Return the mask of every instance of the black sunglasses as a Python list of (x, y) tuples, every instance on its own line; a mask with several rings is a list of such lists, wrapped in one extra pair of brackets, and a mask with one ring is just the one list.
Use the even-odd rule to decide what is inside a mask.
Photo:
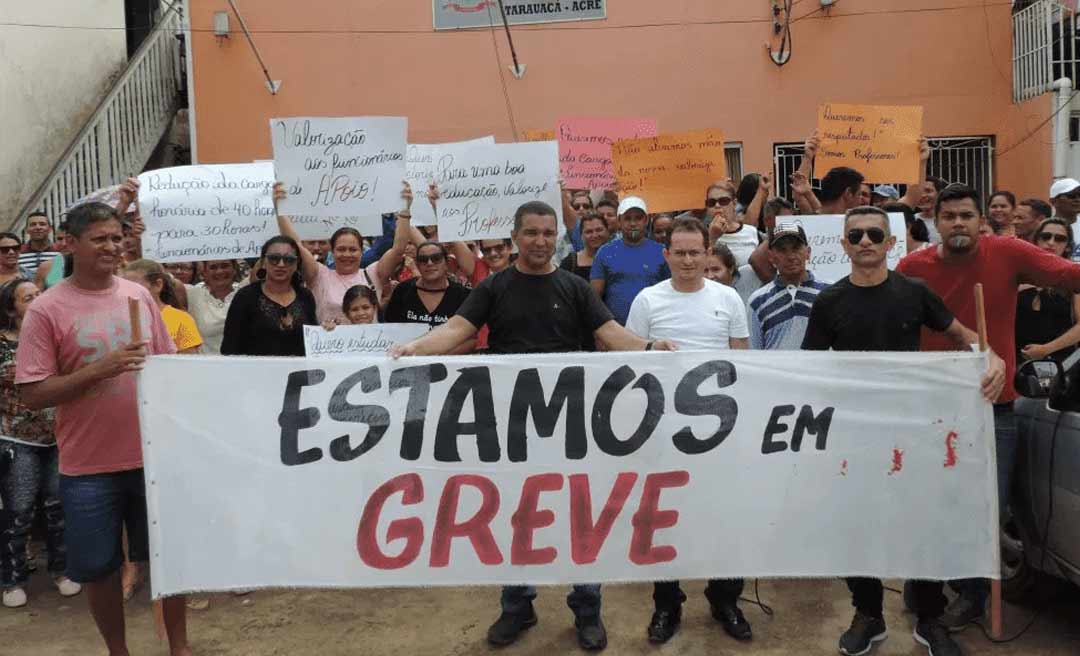
[(573, 209), (577, 210), (581, 210), (592, 209), (592, 205), (587, 203), (582, 203), (578, 204), (572, 204)]
[(500, 252), (504, 251), (506, 248), (506, 244), (500, 244), (495, 246), (483, 247), (480, 249), (482, 254), (486, 255), (485, 256), (497, 251)]
[(270, 254), (266, 256), (266, 260), (270, 263), (275, 265), (279, 265), (283, 264), (288, 265), (295, 265), (298, 261), (299, 258), (295, 255), (287, 254)]
[(721, 197), (719, 198), (707, 198), (705, 202), (706, 208), (712, 208), (718, 205), (721, 207), (725, 207), (731, 204), (733, 200), (731, 197)]
[(862, 240), (864, 235), (868, 237), (874, 245), (883, 243), (886, 238), (886, 234), (884, 230), (880, 228), (872, 228), (864, 229), (856, 228), (851, 229), (847, 233), (847, 239), (850, 245), (858, 245)]
[(429, 255), (417, 255), (415, 258), (416, 262), (420, 264), (428, 264), (426, 263), (437, 264), (443, 262), (445, 258), (442, 253), (434, 253)]
[(4, 254), (18, 252), (21, 248), (18, 246), (0, 246), (0, 253)]
[[(1053, 241), (1061, 244), (1065, 244), (1069, 241), (1067, 235), (1048, 232), (1042, 232), (1037, 235), (1037, 241)], [(4, 249), (0, 248), (0, 252)]]

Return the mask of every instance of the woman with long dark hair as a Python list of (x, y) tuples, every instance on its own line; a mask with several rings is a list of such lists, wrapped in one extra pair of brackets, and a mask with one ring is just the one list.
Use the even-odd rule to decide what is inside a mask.
[(432, 241), (425, 241), (416, 247), (416, 261), (421, 277), (408, 280), (398, 285), (392, 295), (384, 315), (386, 323), (424, 323), (434, 328), (446, 323), (469, 295), (469, 290), (462, 285), (449, 279), (447, 265), (447, 253), (442, 244)]
[[(1080, 341), (1080, 296), (1050, 288), (1040, 288), (1022, 284), (1018, 289), (1015, 331), (1018, 361), (1052, 358), (1061, 362), (1073, 352)], [(1074, 248), (1071, 226), (1064, 219), (1052, 218), (1043, 221), (1034, 233), (1033, 243), (1040, 248), (1057, 256), (1068, 259)]]
[(315, 297), (304, 285), (299, 270), (302, 248), (295, 240), (287, 236), (277, 236), (266, 241), (261, 250), (257, 281), (237, 291), (228, 311), (221, 350), (222, 355), (246, 355), (305, 356), (303, 325), (317, 325)]
[(61, 595), (72, 596), (81, 592), (81, 586), (65, 577), (66, 555), (64, 540), (64, 518), (59, 493), (58, 451), (56, 444), (53, 409), (31, 410), (21, 403), (18, 390), (14, 383), (15, 354), (26, 309), (41, 292), (29, 278), (17, 278), (0, 287), (0, 473), (0, 499), (3, 507), (0, 516), (0, 585), (3, 589), (2, 602), (5, 607), (20, 607), (27, 603), (26, 586), (29, 574), (26, 553), (37, 500), (41, 498), (47, 526), (46, 539), (49, 572)]
[(597, 251), (610, 240), (610, 235), (605, 218), (596, 212), (589, 212), (580, 221), (582, 240), (585, 248), (581, 251), (571, 252), (561, 261), (560, 268), (576, 274), (587, 281), (590, 280), (592, 264)]
[(987, 216), (990, 227), (995, 235), (1016, 237), (1015, 224), (1016, 197), (1011, 191), (994, 191), (990, 197)]

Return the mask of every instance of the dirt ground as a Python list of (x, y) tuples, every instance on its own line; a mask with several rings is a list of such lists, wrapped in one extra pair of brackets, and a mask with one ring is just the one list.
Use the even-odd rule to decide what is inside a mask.
[[(212, 594), (209, 610), (189, 611), (189, 630), (196, 655), (321, 655), (455, 655), (497, 653), (526, 656), (546, 656), (578, 652), (570, 612), (565, 605), (565, 589), (542, 587), (536, 608), (541, 620), (516, 645), (495, 651), (485, 644), (486, 628), (497, 617), (497, 588), (454, 588), (450, 589), (389, 589), (344, 592), (260, 591), (245, 597)], [(667, 645), (657, 648), (645, 641), (645, 627), (652, 611), (651, 586), (642, 584), (605, 587), (603, 616), (609, 633), (608, 655), (753, 655), (836, 654), (836, 641), (852, 617), (847, 591), (841, 580), (810, 581), (761, 581), (760, 596), (776, 613), (770, 619), (756, 607), (742, 603), (755, 634), (752, 644), (738, 644), (728, 638), (711, 618), (702, 593), (704, 582), (683, 583), (688, 597), (681, 630)], [(29, 605), (21, 609), (0, 609), (0, 653), (4, 656), (80, 656), (105, 653), (87, 610), (84, 596), (62, 600), (40, 575), (34, 576)], [(1080, 649), (1080, 594), (1059, 595), (1023, 637), (1008, 645), (994, 646), (973, 626), (957, 637), (967, 655), (992, 653), (996, 656), (1078, 656)], [(881, 656), (926, 654), (911, 638), (913, 616), (902, 611), (901, 595), (885, 592), (890, 637), (873, 652)], [(128, 636), (132, 655), (167, 654), (167, 648), (155, 638), (148, 594), (144, 589), (128, 607)], [(1031, 609), (1007, 607), (1006, 634), (1018, 632), (1031, 616)]]

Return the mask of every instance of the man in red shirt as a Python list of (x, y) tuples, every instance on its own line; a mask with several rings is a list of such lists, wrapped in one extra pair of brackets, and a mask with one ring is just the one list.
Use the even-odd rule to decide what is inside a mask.
[[(974, 289), (977, 282), (983, 285), (989, 347), (1006, 361), (1006, 385), (994, 406), (997, 459), (999, 509), (1003, 512), (1007, 505), (1017, 446), (1017, 431), (1012, 402), (1018, 397), (1013, 382), (1016, 365), (1015, 324), (1017, 304), (1017, 287), (1021, 283), (1080, 292), (1080, 265), (1050, 254), (1021, 239), (980, 234), (980, 226), (985, 222), (979, 197), (975, 190), (965, 185), (950, 185), (940, 192), (936, 202), (934, 224), (941, 235), (942, 244), (915, 252), (902, 259), (897, 269), (902, 274), (921, 279), (943, 299), (947, 307), (963, 325), (977, 326)], [(983, 617), (990, 584), (983, 578), (956, 582), (960, 595), (946, 610), (943, 621), (951, 630), (957, 630)], [(953, 344), (941, 335), (924, 330), (921, 343), (923, 351), (954, 350)]]

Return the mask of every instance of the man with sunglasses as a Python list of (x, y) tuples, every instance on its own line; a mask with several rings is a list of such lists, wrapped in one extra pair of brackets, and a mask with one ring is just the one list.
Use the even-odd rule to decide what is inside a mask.
[[(884, 210), (867, 206), (851, 209), (845, 215), (843, 248), (851, 262), (851, 274), (822, 292), (813, 306), (802, 346), (804, 350), (869, 351), (919, 351), (923, 327), (943, 334), (955, 348), (967, 348), (979, 339), (977, 335), (957, 321), (941, 299), (923, 283), (887, 269), (887, 254), (896, 243), (896, 236), (890, 234), (889, 218)], [(885, 639), (887, 633), (883, 615), (883, 585), (875, 578), (853, 577), (847, 579), (855, 614), (850, 627), (839, 640), (839, 651), (850, 656), (867, 653), (874, 643)], [(911, 584), (918, 619), (914, 639), (929, 647), (933, 656), (958, 656), (960, 651), (940, 621), (946, 602), (939, 583), (916, 581)], [(1004, 385), (1004, 364), (998, 356), (991, 355), (991, 366), (982, 384), (983, 394), (991, 400), (997, 397)]]
[(779, 221), (770, 233), (769, 246), (769, 257), (777, 273), (775, 278), (752, 294), (747, 302), (750, 328), (750, 346), (756, 350), (797, 350), (801, 346), (812, 307), (818, 296), (828, 285), (815, 279), (807, 267), (810, 254), (810, 249), (804, 229), (797, 221)]
[[(534, 201), (523, 205), (516, 211), (512, 236), (520, 254), (514, 265), (480, 283), (448, 322), (414, 341), (392, 347), (391, 357), (448, 354), (475, 336), (482, 325), (490, 326), (489, 349), (492, 354), (559, 353), (582, 351), (588, 334), (615, 351), (676, 350), (674, 343), (665, 339), (647, 340), (632, 333), (614, 321), (610, 312), (590, 289), (588, 284), (576, 275), (551, 263), (557, 235), (555, 209), (542, 202)], [(501, 615), (489, 629), (487, 639), (492, 645), (503, 646), (515, 642), (525, 630), (535, 625), (538, 619), (532, 604), (537, 591), (532, 585), (504, 586), (501, 597)], [(607, 646), (607, 633), (601, 618), (601, 589), (599, 584), (580, 584), (574, 586), (566, 602), (574, 613), (579, 646), (588, 650), (601, 650)]]
[[(1013, 385), (1016, 361), (1015, 336), (1018, 286), (1021, 282), (1080, 293), (1080, 265), (1045, 251), (1030, 243), (1014, 238), (980, 234), (980, 227), (986, 222), (978, 193), (969, 186), (954, 184), (941, 191), (937, 198), (935, 223), (943, 241), (939, 246), (914, 252), (903, 259), (897, 267), (898, 272), (919, 278), (941, 296), (946, 306), (966, 325), (977, 325), (974, 296), (975, 284), (983, 284), (988, 337), (991, 348), (1004, 359), (1006, 366), (1005, 386), (994, 406), (999, 508), (1004, 512), (1008, 504), (1017, 446), (1017, 427), (1012, 405), (1018, 395)], [(951, 630), (959, 630), (983, 617), (989, 592), (989, 580), (970, 579), (954, 583), (961, 593), (946, 610), (943, 620)], [(923, 351), (953, 350), (955, 345), (940, 335), (924, 332), (922, 342)]]
[(647, 208), (643, 199), (631, 196), (620, 202), (619, 213), (622, 236), (607, 243), (596, 253), (591, 274), (591, 284), (596, 293), (606, 304), (620, 325), (625, 325), (634, 298), (644, 289), (670, 277), (670, 271), (664, 258), (662, 245), (646, 237)]
[[(1076, 232), (1076, 222), (1077, 216), (1080, 211), (1080, 182), (1071, 178), (1064, 178), (1053, 182), (1049, 193), (1054, 212), (1054, 217), (1063, 219), (1071, 225), (1075, 236)], [(1073, 260), (1080, 261), (1080, 246), (1071, 255)]]

